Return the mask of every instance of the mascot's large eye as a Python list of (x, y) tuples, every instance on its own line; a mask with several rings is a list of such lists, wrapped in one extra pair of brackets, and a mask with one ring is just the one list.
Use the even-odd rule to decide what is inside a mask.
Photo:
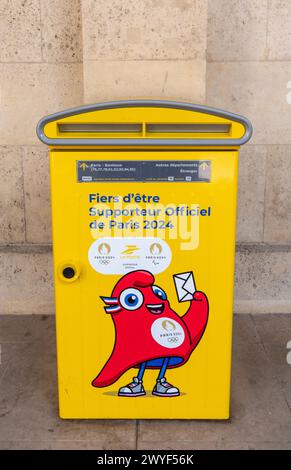
[(144, 299), (142, 293), (137, 289), (131, 288), (130, 288), (123, 290), (120, 296), (119, 300), (122, 307), (128, 310), (135, 310), (139, 308), (142, 304)]
[(167, 295), (166, 294), (160, 287), (156, 286), (152, 286), (152, 289), (154, 293), (158, 298), (162, 300), (166, 300), (167, 299)]

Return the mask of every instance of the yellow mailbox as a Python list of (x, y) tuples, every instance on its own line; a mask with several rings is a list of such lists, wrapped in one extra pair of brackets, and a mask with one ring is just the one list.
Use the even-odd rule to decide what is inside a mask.
[(252, 129), (250, 122), (244, 117), (208, 107), (173, 101), (134, 100), (103, 103), (72, 109), (45, 117), (38, 123), (37, 134), (41, 141), (50, 146), (50, 157), (54, 267), (57, 337), (60, 417), (65, 418), (140, 418), (227, 419), (229, 414), (235, 238), (238, 153), (239, 146), (250, 140)]

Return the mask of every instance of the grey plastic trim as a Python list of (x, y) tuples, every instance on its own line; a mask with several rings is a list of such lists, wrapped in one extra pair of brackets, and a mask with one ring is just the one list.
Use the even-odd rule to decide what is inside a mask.
[[(122, 100), (82, 106), (55, 113), (44, 117), (38, 122), (36, 130), (37, 135), (40, 140), (47, 145), (66, 146), (93, 146), (104, 147), (108, 146), (112, 147), (116, 146), (147, 147), (156, 147), (171, 146), (175, 147), (208, 146), (239, 146), (244, 144), (250, 140), (253, 131), (251, 122), (245, 117), (218, 109), (205, 106), (174, 101), (160, 100)], [(44, 132), (44, 128), (47, 123), (60, 119), (92, 111), (119, 108), (128, 108), (131, 107), (159, 107), (180, 109), (208, 114), (232, 120), (241, 123), (245, 129), (245, 134), (239, 139), (173, 139), (169, 138), (165, 139), (141, 138), (121, 138), (115, 139), (109, 138), (97, 139), (95, 138), (91, 139), (69, 138), (71, 139), (56, 138), (52, 139), (47, 137)]]

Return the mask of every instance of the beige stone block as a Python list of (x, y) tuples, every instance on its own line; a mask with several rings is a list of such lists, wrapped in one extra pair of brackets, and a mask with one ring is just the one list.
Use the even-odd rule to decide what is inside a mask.
[(96, 2), (95, 0), (82, 0), (84, 55), (84, 60), (113, 59), (126, 59), (130, 60), (143, 59), (201, 59), (205, 57), (207, 12), (207, 2), (203, 0), (130, 0), (105, 0)]
[(83, 99), (82, 80), (82, 65), (77, 63), (73, 64), (2, 64), (0, 71), (1, 98), (0, 115), (0, 144), (22, 145), (39, 144), (35, 131), (38, 120), (46, 114), (81, 104)]
[(265, 215), (264, 230), (264, 242), (287, 243), (291, 244), (291, 186), (290, 182), (291, 166), (291, 146), (270, 146), (269, 149), (267, 163)]
[(207, 67), (207, 104), (218, 107), (247, 116), (252, 121), (254, 128), (254, 134), (252, 138), (252, 144), (291, 144), (291, 105), (287, 101), (287, 85), (291, 78), (291, 62), (233, 62), (231, 63), (209, 63)]
[(291, 60), (291, 32), (290, 28), (291, 18), (291, 4), (290, 0), (270, 0), (269, 3), (268, 28), (267, 42), (268, 52), (268, 58), (272, 60)]
[(23, 198), (23, 185), (22, 162), (21, 147), (0, 147), (0, 178), (1, 182), (0, 187), (0, 243), (23, 242), (25, 238), (24, 203)]
[[(122, 451), (135, 449), (135, 435), (134, 431), (136, 426), (135, 421), (125, 422), (119, 427), (116, 431), (112, 432), (112, 421), (108, 420), (107, 424), (96, 421), (94, 423), (94, 432), (96, 432), (97, 439), (87, 440), (69, 440), (67, 439), (59, 440), (54, 439), (45, 441), (37, 440), (22, 440), (0, 441), (1, 450), (7, 449), (8, 450), (64, 450), (68, 451), (85, 450), (100, 450), (102, 451), (107, 450)], [(61, 425), (65, 428), (69, 420), (63, 420)], [(36, 425), (36, 434), (38, 433), (38, 429)], [(83, 424), (85, 424), (87, 420), (83, 420)], [(105, 425), (107, 433), (104, 432)]]
[[(175, 437), (176, 433), (174, 429), (173, 432), (174, 437), (170, 438), (170, 436), (164, 441), (156, 440), (158, 441), (144, 441), (138, 442), (138, 450), (164, 450), (168, 451), (173, 450), (184, 450), (195, 449), (195, 451), (206, 450), (217, 450), (217, 442), (215, 441), (207, 442), (209, 441), (196, 441), (198, 440), (193, 441), (189, 440), (181, 441), (177, 441)], [(180, 431), (178, 421), (177, 424), (177, 428), (178, 432)], [(143, 429), (144, 422), (142, 422), (142, 427)], [(191, 455), (190, 451), (187, 455)]]
[(247, 242), (256, 242), (263, 241), (264, 207), (265, 181), (266, 166), (267, 146), (261, 146), (247, 145), (240, 148), (239, 159), (239, 173), (238, 196), (237, 223), (237, 240)]
[(49, 162), (48, 149), (44, 147), (36, 147), (23, 147), (23, 154), (24, 187), (25, 203), (26, 229), (26, 238), (27, 242), (36, 243), (46, 243), (51, 242), (51, 217), (50, 194)]
[(108, 61), (86, 61), (84, 64), (84, 98), (86, 103), (105, 100), (128, 98), (169, 98), (187, 100), (199, 103), (203, 103), (205, 98), (205, 61)]
[(82, 61), (82, 35), (81, 12), (81, 0), (41, 0), (42, 24), (42, 48), (44, 60), (48, 62), (78, 62)]
[(26, 1), (20, 0), (2, 0), (0, 4), (0, 62), (36, 62), (41, 61), (42, 57), (41, 52), (41, 44), (40, 7), (39, 0), (30, 0)]
[(49, 314), (54, 312), (52, 276), (52, 265), (51, 254), (46, 252), (41, 253), (3, 252), (0, 253), (0, 295), (1, 299), (0, 314)]
[(240, 247), (236, 257), (235, 303), (235, 313), (290, 313), (291, 309), (291, 251), (286, 247), (251, 246)]
[(229, 0), (208, 0), (208, 28), (207, 57), (209, 61), (230, 61), (255, 60), (264, 59), (266, 54), (266, 36), (267, 26), (268, 4), (268, 0), (235, 0), (230, 2)]

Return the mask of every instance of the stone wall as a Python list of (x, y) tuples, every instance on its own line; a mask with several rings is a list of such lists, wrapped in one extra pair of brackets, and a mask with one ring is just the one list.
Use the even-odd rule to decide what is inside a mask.
[(291, 154), (291, 2), (286, 0), (27, 0), (0, 0), (0, 170), (1, 174), (0, 195), (0, 313), (53, 313), (53, 290), (51, 262), (51, 234), (47, 148), (39, 144), (35, 134), (35, 126), (39, 118), (49, 113), (82, 104), (111, 99), (145, 97), (180, 99), (222, 108), (248, 116), (254, 124), (254, 138), (242, 149), (240, 161), (239, 202), (238, 212), (235, 310), (240, 313), (273, 312), (291, 312), (291, 306)]

